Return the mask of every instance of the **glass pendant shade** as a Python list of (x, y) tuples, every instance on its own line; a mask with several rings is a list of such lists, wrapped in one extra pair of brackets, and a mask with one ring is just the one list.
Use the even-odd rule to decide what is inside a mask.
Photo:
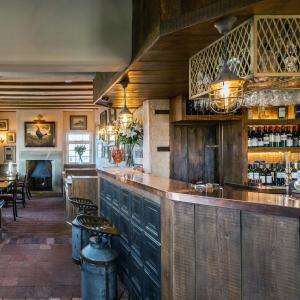
[(120, 124), (123, 129), (124, 127), (124, 129), (128, 127), (131, 122), (132, 124), (133, 119), (133, 115), (127, 107), (126, 94), (126, 89), (128, 82), (129, 81), (125, 81), (124, 83), (123, 81), (124, 97), (124, 105), (119, 114), (119, 115), (118, 119)]
[(218, 77), (209, 87), (208, 91), (212, 109), (217, 112), (222, 113), (227, 113), (232, 112), (239, 108), (243, 99), (244, 90), (244, 86), (245, 80), (238, 77), (230, 71), (226, 63), (225, 62), (222, 71)]

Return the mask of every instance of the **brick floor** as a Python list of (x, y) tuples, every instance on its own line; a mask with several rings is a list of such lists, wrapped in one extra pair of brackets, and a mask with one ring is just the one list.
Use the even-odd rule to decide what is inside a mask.
[(18, 211), (19, 216), (16, 222), (13, 221), (11, 208), (3, 208), (3, 224), (2, 239), (0, 242), (0, 299), (77, 299), (81, 297), (80, 286), (80, 268), (72, 262), (71, 255), (71, 227), (64, 222), (65, 218), (65, 209), (63, 199), (58, 197), (48, 198), (35, 198), (27, 202), (26, 209), (19, 207)]

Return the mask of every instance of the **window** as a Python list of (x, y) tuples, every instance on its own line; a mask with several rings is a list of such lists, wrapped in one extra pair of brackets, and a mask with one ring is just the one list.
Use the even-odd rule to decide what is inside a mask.
[(82, 156), (82, 159), (83, 163), (90, 163), (93, 161), (92, 157), (93, 153), (92, 148), (93, 150), (93, 135), (90, 133), (68, 133), (67, 136), (67, 159), (68, 163), (80, 163), (80, 160), (78, 155), (75, 151), (75, 147), (79, 145), (82, 145), (86, 147), (86, 150)]

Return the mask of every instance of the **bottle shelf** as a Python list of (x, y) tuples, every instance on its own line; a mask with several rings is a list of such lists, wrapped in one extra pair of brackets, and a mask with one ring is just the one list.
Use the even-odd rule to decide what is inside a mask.
[(300, 153), (300, 147), (284, 147), (286, 148), (278, 147), (275, 148), (271, 147), (248, 147), (248, 153), (268, 152), (285, 152)]
[(276, 125), (292, 125), (290, 126), (296, 125), (300, 125), (300, 119), (248, 119), (248, 125), (251, 126)]

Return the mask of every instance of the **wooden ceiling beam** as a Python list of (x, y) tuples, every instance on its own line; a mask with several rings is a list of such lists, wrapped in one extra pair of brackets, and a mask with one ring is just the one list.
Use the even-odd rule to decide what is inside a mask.
[(93, 98), (90, 96), (75, 96), (77, 95), (69, 96), (44, 96), (26, 95), (22, 95), (14, 96), (10, 95), (2, 96), (0, 94), (0, 99), (5, 99), (9, 100), (16, 99), (22, 99), (41, 100), (49, 100), (53, 99), (62, 100), (72, 99), (91, 100), (92, 102)]
[(1, 90), (0, 88), (0, 95), (24, 95), (43, 96), (62, 96), (66, 95), (70, 96), (73, 95), (80, 96), (93, 95), (93, 91), (91, 90), (65, 90), (67, 91), (59, 90), (44, 90), (40, 91), (32, 90)]

